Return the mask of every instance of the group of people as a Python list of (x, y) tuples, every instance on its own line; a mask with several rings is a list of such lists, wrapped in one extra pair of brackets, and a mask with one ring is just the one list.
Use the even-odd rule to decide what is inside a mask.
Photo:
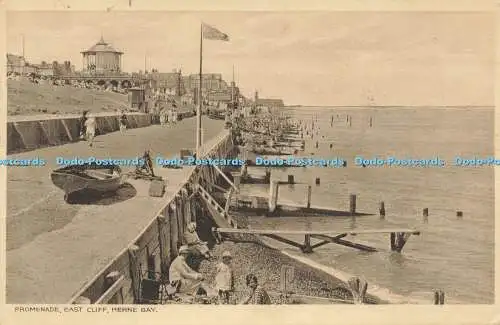
[[(215, 287), (210, 287), (206, 282), (203, 275), (190, 267), (187, 262), (188, 258), (193, 255), (198, 255), (210, 260), (213, 259), (208, 248), (207, 243), (200, 240), (196, 232), (196, 223), (190, 223), (187, 228), (184, 237), (185, 244), (179, 248), (178, 256), (172, 262), (169, 269), (169, 280), (172, 287), (176, 288), (176, 292), (192, 296), (196, 296), (201, 294), (210, 297), (218, 297), (220, 304), (230, 304), (234, 293), (234, 276), (231, 264), (232, 262), (232, 257), (229, 251), (224, 251), (216, 268)], [(249, 289), (249, 293), (244, 299), (240, 301), (240, 304), (272, 304), (268, 294), (258, 283), (257, 277), (253, 274), (246, 275), (246, 284)]]
[(178, 120), (178, 114), (176, 110), (172, 109), (163, 109), (159, 112), (160, 124), (160, 125), (164, 126), (165, 125), (168, 123), (173, 123), (175, 124)]
[[(80, 131), (79, 133), (80, 139), (88, 141), (90, 147), (92, 147), (94, 139), (96, 135), (96, 131), (97, 125), (96, 117), (88, 111), (83, 111), (82, 115), (80, 119), (79, 124)], [(120, 124), (120, 132), (124, 133), (127, 128), (127, 117), (124, 111), (122, 111), (119, 118)]]

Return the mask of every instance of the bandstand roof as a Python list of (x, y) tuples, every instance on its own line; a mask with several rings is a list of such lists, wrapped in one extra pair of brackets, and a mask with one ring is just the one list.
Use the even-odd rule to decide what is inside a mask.
[(109, 52), (118, 54), (122, 54), (124, 53), (112, 47), (109, 43), (105, 42), (102, 36), (101, 37), (100, 41), (87, 50), (80, 53), (87, 53), (106, 52), (110, 53)]

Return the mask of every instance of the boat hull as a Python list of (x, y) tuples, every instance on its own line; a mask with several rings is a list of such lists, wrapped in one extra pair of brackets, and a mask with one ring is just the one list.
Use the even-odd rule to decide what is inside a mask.
[[(108, 192), (113, 192), (123, 185), (126, 177), (121, 173), (121, 169), (117, 166), (106, 166), (86, 165), (84, 166), (70, 166), (54, 170), (51, 174), (51, 179), (53, 184), (65, 192), (65, 195), (69, 195), (78, 192), (86, 190), (103, 193)], [(97, 173), (106, 176), (101, 178), (93, 177), (92, 173)]]

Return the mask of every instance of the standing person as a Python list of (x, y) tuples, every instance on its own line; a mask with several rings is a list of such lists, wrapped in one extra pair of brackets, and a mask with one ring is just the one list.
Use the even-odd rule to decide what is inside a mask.
[(89, 118), (87, 117), (88, 111), (86, 110), (85, 109), (82, 113), (82, 115), (79, 121), (79, 133), (80, 139), (84, 139), (86, 134), (86, 120)]
[(89, 146), (92, 147), (93, 145), (93, 141), (95, 137), (96, 129), (96, 120), (94, 116), (92, 115), (88, 115), (88, 117), (86, 121), (85, 122), (86, 135), (86, 139), (89, 143)]
[(178, 122), (178, 118), (177, 109), (175, 107), (175, 105), (173, 109), (172, 118), (173, 124), (176, 124), (177, 120)]
[(120, 121), (120, 132), (124, 133), (123, 132), (127, 129), (127, 117), (124, 111), (121, 112)]
[(167, 120), (168, 124), (171, 124), (172, 122), (173, 117), (172, 108), (169, 108), (168, 111)]
[(255, 304), (266, 305), (271, 304), (270, 298), (267, 292), (263, 288), (258, 285), (257, 277), (253, 274), (248, 274), (246, 278), (246, 283), (250, 290), (249, 294), (240, 304)]
[(164, 126), (166, 122), (166, 118), (165, 109), (161, 109), (159, 115), (160, 113), (160, 125), (163, 126)]
[(229, 251), (224, 251), (222, 255), (222, 262), (217, 265), (217, 273), (215, 278), (216, 286), (216, 290), (218, 291), (219, 299), (222, 304), (229, 304), (230, 296), (231, 291), (233, 291), (233, 272), (231, 267), (232, 257)]

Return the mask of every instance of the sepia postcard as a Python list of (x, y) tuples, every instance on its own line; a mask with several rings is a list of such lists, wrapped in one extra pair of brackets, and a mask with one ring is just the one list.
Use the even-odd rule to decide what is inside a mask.
[(254, 324), (500, 324), (500, 308), (496, 300), (495, 253), (495, 169), (500, 163), (495, 145), (498, 17), (498, 9), (494, 1), (377, 1), (327, 1), (219, 2), (134, 0), (42, 1), (21, 0), (2, 2), (3, 36), (1, 143), (5, 151), (1, 159), (3, 238), (2, 324), (175, 323)]

